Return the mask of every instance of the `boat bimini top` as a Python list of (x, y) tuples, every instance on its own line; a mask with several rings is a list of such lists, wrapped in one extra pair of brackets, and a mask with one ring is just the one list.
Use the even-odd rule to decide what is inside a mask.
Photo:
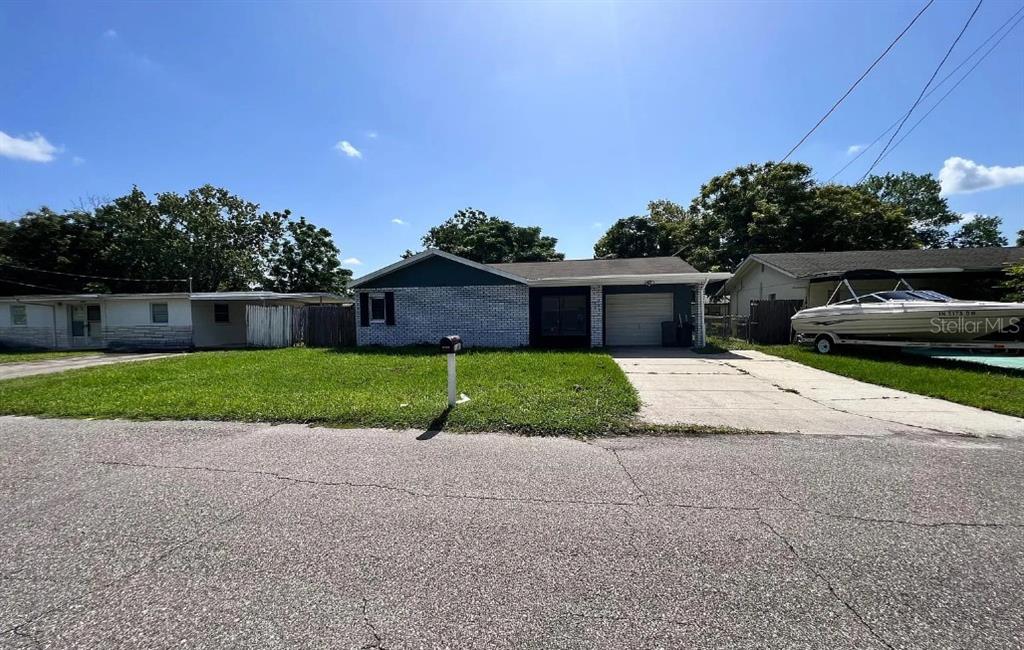
[[(892, 271), (884, 270), (866, 269), (845, 272), (837, 276), (833, 275), (815, 278), (816, 281), (824, 281), (837, 280), (837, 285), (827, 301), (826, 306), (836, 304), (855, 304), (866, 303), (919, 301), (934, 302), (954, 302), (953, 298), (932, 290), (915, 290), (902, 276)], [(888, 291), (882, 291), (864, 294), (858, 294), (851, 284), (850, 280), (891, 280), (895, 282), (893, 289)], [(835, 300), (845, 286), (852, 298), (839, 301)]]

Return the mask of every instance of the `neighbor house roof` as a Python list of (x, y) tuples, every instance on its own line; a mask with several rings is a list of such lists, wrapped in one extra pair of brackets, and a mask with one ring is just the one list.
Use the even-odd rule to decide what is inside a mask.
[(595, 259), (489, 264), (488, 266), (512, 273), (530, 280), (561, 278), (575, 278), (598, 277), (616, 275), (635, 275), (689, 273), (698, 273), (696, 269), (679, 257), (650, 257), (644, 258)]
[[(810, 279), (820, 276), (824, 277), (848, 271), (863, 269), (882, 269), (908, 274), (999, 270), (1009, 264), (1024, 261), (1024, 247), (989, 247), (985, 248), (884, 250), (880, 251), (848, 251), (752, 254), (740, 264), (733, 277), (737, 279), (756, 263), (762, 263), (788, 276), (799, 279)], [(734, 282), (730, 281), (721, 291), (727, 293)]]
[(264, 291), (229, 291), (231, 292), (169, 293), (153, 293), (107, 294), (99, 293), (54, 295), (53, 294), (2, 296), (0, 301), (31, 302), (57, 302), (87, 300), (146, 300), (178, 298), (185, 298), (195, 301), (244, 301), (287, 300), (308, 303), (351, 303), (352, 299), (338, 294), (317, 292), (293, 293), (283, 293)]
[(783, 272), (798, 278), (869, 268), (876, 268), (901, 272), (938, 270), (995, 270), (1024, 259), (1024, 247), (992, 247), (986, 248), (932, 249), (791, 253), (757, 254), (750, 256)]
[(584, 284), (628, 285), (655, 282), (662, 284), (700, 284), (710, 281), (727, 279), (732, 274), (724, 273), (702, 273), (678, 257), (631, 258), (590, 260), (571, 260), (493, 264), (481, 264), (435, 249), (429, 249), (355, 280), (350, 286), (356, 288), (432, 256), (437, 256), (531, 286), (562, 286)]

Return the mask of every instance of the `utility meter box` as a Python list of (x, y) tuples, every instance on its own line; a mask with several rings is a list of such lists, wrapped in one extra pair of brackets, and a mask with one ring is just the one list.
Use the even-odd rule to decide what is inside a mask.
[(440, 353), (453, 354), (459, 352), (462, 348), (462, 344), (461, 337), (457, 335), (452, 335), (441, 338), (440, 343)]

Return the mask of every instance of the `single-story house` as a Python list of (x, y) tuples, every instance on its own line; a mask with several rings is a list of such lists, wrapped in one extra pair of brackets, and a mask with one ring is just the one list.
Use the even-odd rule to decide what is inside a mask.
[(350, 299), (330, 293), (278, 293), (266, 291), (241, 291), (237, 292), (44, 295), (0, 296), (0, 346), (21, 348), (70, 349), (138, 348), (151, 349), (223, 348), (245, 346), (247, 341), (246, 309), (249, 304), (266, 306), (351, 303)]
[[(987, 248), (931, 249), (753, 254), (743, 261), (730, 279), (719, 291), (719, 296), (729, 295), (731, 315), (749, 316), (751, 300), (802, 300), (806, 308), (825, 304), (837, 285), (836, 276), (849, 270), (876, 269), (894, 271), (904, 276), (914, 288), (935, 290), (959, 299), (998, 299), (1000, 295), (999, 284), (1005, 280), (1005, 267), (1024, 260), (1024, 247), (991, 247)], [(893, 288), (888, 281), (860, 281), (853, 287), (861, 293)]]
[(701, 273), (678, 257), (567, 260), (563, 261), (482, 264), (432, 248), (357, 279), (350, 286), (356, 293), (357, 345), (399, 346), (425, 343), (436, 344), (443, 335), (459, 334), (466, 346), (495, 347), (559, 347), (658, 346), (663, 344), (663, 322), (684, 330), (692, 328), (694, 344), (704, 345), (703, 319), (704, 287), (708, 281), (730, 276), (722, 273)]

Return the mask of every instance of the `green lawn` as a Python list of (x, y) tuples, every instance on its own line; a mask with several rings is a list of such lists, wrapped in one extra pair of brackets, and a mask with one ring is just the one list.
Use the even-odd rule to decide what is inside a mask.
[[(295, 348), (197, 353), (167, 359), (99, 367), (0, 382), (0, 414), (149, 419), (204, 419), (326, 423), (346, 426), (427, 427), (444, 417), (446, 402), (446, 358), (433, 350), (336, 350)], [(599, 352), (471, 351), (458, 355), (459, 390), (472, 398), (449, 413), (443, 427), (461, 430), (504, 430), (531, 433), (597, 434), (627, 427), (639, 404), (636, 392), (611, 357)]]
[(901, 354), (896, 349), (840, 348), (830, 355), (821, 355), (811, 349), (795, 345), (777, 345), (765, 346), (729, 339), (712, 339), (711, 345), (727, 349), (752, 349), (791, 360), (805, 365), (862, 381), (909, 392), (938, 398), (1003, 414), (1024, 417), (1024, 374), (1012, 370), (993, 368), (971, 364), (942, 361)]
[(94, 354), (98, 353), (94, 351), (44, 351), (22, 350), (12, 350), (0, 349), (0, 364), (7, 363), (18, 363), (53, 359)]

